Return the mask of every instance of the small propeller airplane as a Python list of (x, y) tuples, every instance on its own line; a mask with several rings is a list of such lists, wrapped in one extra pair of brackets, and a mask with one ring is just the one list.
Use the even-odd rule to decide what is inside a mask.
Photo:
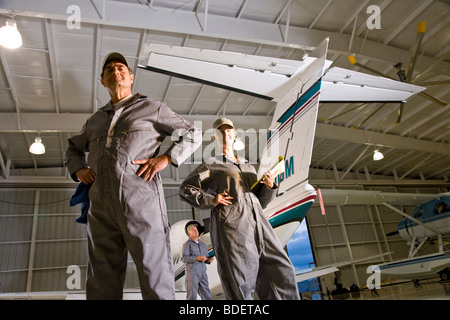
[[(276, 165), (281, 154), (285, 168), (276, 179), (279, 189), (278, 195), (265, 210), (265, 214), (278, 236), (281, 243), (285, 246), (297, 229), (316, 198), (317, 192), (308, 182), (308, 176), (316, 124), (319, 101), (338, 102), (370, 102), (403, 103), (410, 97), (426, 89), (409, 83), (330, 66), (333, 62), (326, 59), (328, 39), (324, 39), (316, 49), (301, 61), (250, 55), (231, 52), (207, 50), (150, 43), (145, 44), (139, 58), (147, 62), (138, 66), (139, 68), (206, 84), (272, 101), (276, 104), (268, 140), (261, 156), (258, 177)], [(179, 291), (184, 289), (184, 265), (181, 261), (181, 247), (186, 240), (185, 225), (191, 220), (181, 220), (172, 226), (171, 233), (172, 253), (174, 260), (176, 286)], [(384, 203), (398, 204), (396, 200), (407, 201), (400, 204), (414, 203), (419, 204), (424, 199), (434, 199), (437, 195), (423, 195), (373, 194), (369, 191), (362, 199), (375, 199), (378, 204), (382, 199)], [(213, 298), (221, 298), (222, 291), (214, 260), (207, 268)], [(296, 280), (300, 281), (338, 270), (337, 267), (352, 262), (345, 262), (332, 266), (320, 267), (298, 275)], [(340, 190), (327, 190), (323, 196), (341, 201), (346, 197), (338, 194)], [(207, 244), (211, 255), (213, 252), (206, 222), (206, 229), (199, 238)], [(363, 260), (369, 260), (375, 257), (369, 257)]]
[[(432, 194), (394, 193), (375, 191), (341, 190), (322, 189), (321, 191), (325, 204), (330, 205), (382, 205), (403, 217), (398, 224), (397, 230), (385, 235), (390, 236), (398, 235), (410, 245), (408, 258), (371, 266), (370, 272), (380, 271), (381, 280), (406, 279), (412, 280), (417, 285), (420, 279), (435, 277), (439, 276), (444, 282), (450, 279), (450, 251), (444, 251), (444, 239), (450, 236), (450, 193)], [(427, 241), (438, 245), (438, 252), (430, 254), (417, 256), (419, 251)], [(414, 211), (410, 216), (393, 205), (417, 205)]]
[[(444, 242), (443, 238), (450, 237), (450, 196), (447, 192), (447, 194), (417, 206), (412, 215), (408, 216), (389, 204), (384, 204), (391, 209), (405, 216), (398, 224), (398, 230), (387, 234), (387, 236), (398, 234), (410, 244), (409, 255), (407, 259), (397, 261), (383, 264), (378, 266), (384, 278), (393, 278), (412, 279), (417, 284), (419, 279), (439, 275), (442, 281), (446, 281), (450, 279), (450, 251), (443, 251)], [(426, 241), (439, 245), (437, 253), (415, 257), (416, 255)]]

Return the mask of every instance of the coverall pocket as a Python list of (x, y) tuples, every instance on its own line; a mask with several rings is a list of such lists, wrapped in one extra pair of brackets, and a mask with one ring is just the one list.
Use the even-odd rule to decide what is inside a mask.
[(128, 159), (135, 160), (147, 158), (153, 154), (158, 147), (158, 142), (154, 134), (155, 134), (154, 130), (146, 129), (134, 129), (132, 130), (126, 130), (120, 131), (120, 135), (119, 139), (120, 143), (120, 148), (119, 152), (123, 157)]
[(121, 194), (124, 201), (128, 203), (137, 197), (147, 199), (152, 199), (152, 201), (156, 201), (157, 192), (155, 189), (155, 185), (153, 181), (146, 181), (140, 177), (133, 173), (129, 174), (123, 174), (121, 181)]
[(219, 214), (219, 221), (223, 222), (221, 223), (226, 223), (228, 219), (232, 216), (236, 209), (236, 205), (231, 205), (225, 206), (223, 205), (221, 209), (220, 207)]
[(99, 154), (100, 152), (101, 145), (103, 141), (104, 137), (103, 136), (99, 136), (95, 138), (92, 138), (89, 142), (88, 164), (91, 166), (97, 163)]

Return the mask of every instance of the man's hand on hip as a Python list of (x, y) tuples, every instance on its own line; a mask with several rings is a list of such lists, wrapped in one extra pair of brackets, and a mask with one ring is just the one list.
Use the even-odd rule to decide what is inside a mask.
[(162, 170), (167, 167), (167, 165), (171, 163), (171, 159), (169, 155), (164, 154), (155, 158), (136, 160), (132, 161), (132, 164), (141, 165), (140, 169), (135, 173), (139, 176), (146, 181), (150, 181), (154, 176), (158, 172)]

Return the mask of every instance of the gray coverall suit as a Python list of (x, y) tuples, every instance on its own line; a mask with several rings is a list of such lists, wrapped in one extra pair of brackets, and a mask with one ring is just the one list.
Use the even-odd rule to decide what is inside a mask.
[(197, 256), (203, 256), (208, 257), (208, 251), (205, 243), (199, 240), (196, 242), (190, 238), (183, 244), (182, 256), (181, 260), (186, 264), (186, 269), (185, 274), (187, 294), (186, 300), (196, 300), (198, 292), (203, 300), (211, 300), (211, 292), (210, 292), (208, 279), (206, 271), (206, 262), (195, 261)]
[[(143, 299), (175, 299), (174, 277), (170, 245), (169, 227), (163, 190), (159, 173), (148, 183), (136, 175), (139, 165), (133, 165), (130, 161), (158, 156), (160, 143), (178, 129), (184, 133), (181, 139), (173, 143), (166, 153), (171, 157), (173, 165), (177, 166), (189, 157), (194, 150), (201, 144), (201, 132), (160, 102), (151, 101), (139, 94), (135, 94), (123, 107), (115, 111), (111, 101), (90, 117), (83, 127), (81, 132), (69, 139), (69, 145), (66, 154), (66, 164), (73, 179), (78, 180), (75, 173), (78, 169), (89, 167), (96, 172), (96, 178), (89, 192), (91, 202), (87, 225), (89, 261), (86, 288), (87, 299), (122, 299), (127, 262), (127, 248), (136, 264)], [(85, 157), (85, 152), (89, 152), (87, 163)]]
[[(263, 209), (276, 195), (276, 189), (269, 189), (261, 183), (251, 191), (250, 187), (257, 179), (255, 168), (244, 159), (238, 157), (238, 163), (234, 163), (223, 155), (219, 155), (198, 166), (183, 182), (178, 189), (180, 197), (196, 208), (204, 209), (211, 208), (211, 238), (217, 262), (219, 275), (227, 299), (254, 299), (255, 290), (260, 299), (300, 299), (295, 279), (295, 273), (294, 268), (269, 222), (263, 213)], [(227, 206), (220, 204), (214, 207), (215, 195), (226, 192), (233, 197), (232, 204)]]

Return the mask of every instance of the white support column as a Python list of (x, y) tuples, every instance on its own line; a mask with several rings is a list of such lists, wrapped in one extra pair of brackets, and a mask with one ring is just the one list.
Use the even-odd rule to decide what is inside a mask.
[(8, 179), (9, 178), (10, 166), (11, 161), (9, 160), (7, 160), (6, 164), (5, 164), (1, 150), (0, 151), (0, 167), (2, 171), (2, 176), (6, 179)]
[(443, 253), (443, 245), (442, 238), (442, 234), (440, 234), (439, 233), (438, 238), (439, 252), (442, 253)]
[[(381, 240), (378, 234), (376, 226), (376, 222), (373, 216), (373, 213), (371, 209), (371, 206), (367, 205), (366, 207), (373, 230), (374, 234), (377, 244), (378, 250), (380, 254), (380, 255), (384, 253), (382, 248), (381, 241)], [(378, 221), (382, 234), (384, 231), (384, 230), (380, 221)]]
[(379, 210), (377, 205), (374, 205), (374, 207), (378, 222), (379, 222), (381, 232), (383, 237), (383, 241), (386, 247), (386, 251), (389, 252), (389, 256), (391, 262), (393, 258), (392, 257), (391, 251), (384, 227), (381, 219)]
[(34, 205), (33, 218), (31, 238), (30, 253), (29, 255), (28, 272), (26, 288), (26, 292), (30, 292), (31, 291), (33, 276), (33, 272), (35, 252), (36, 241), (37, 225), (39, 207), (40, 197), (40, 190), (36, 190), (35, 197)]
[[(353, 255), (350, 244), (347, 231), (345, 226), (345, 222), (343, 218), (341, 207), (340, 205), (337, 205), (336, 208), (339, 220), (341, 225), (341, 229), (344, 237), (347, 249), (349, 254), (349, 258), (350, 260), (354, 260)], [(351, 264), (355, 280), (357, 285), (360, 286), (359, 279), (358, 281), (358, 276), (355, 265)]]

